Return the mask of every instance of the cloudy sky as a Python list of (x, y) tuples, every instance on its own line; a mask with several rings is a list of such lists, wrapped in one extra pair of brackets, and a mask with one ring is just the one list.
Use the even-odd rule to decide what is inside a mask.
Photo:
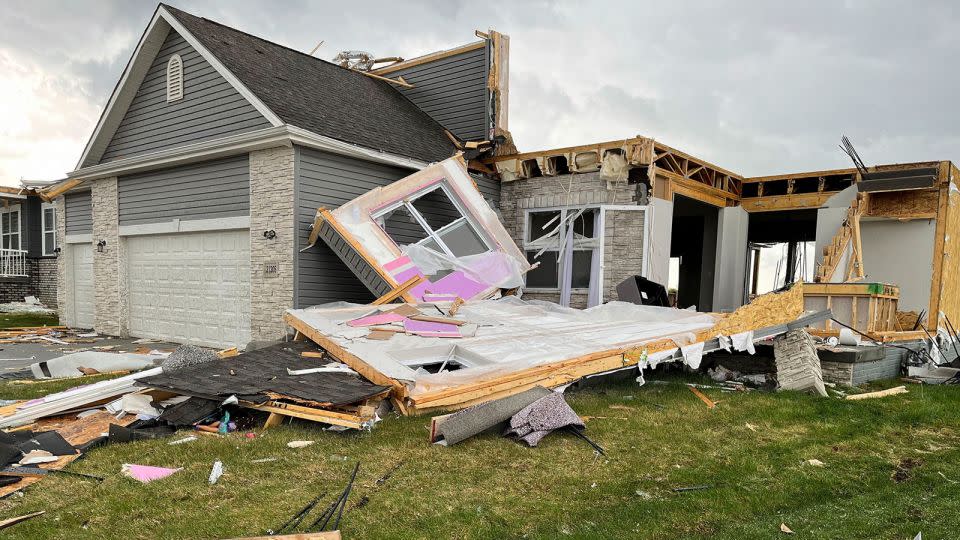
[[(960, 160), (958, 141), (960, 78), (953, 62), (960, 50), (960, 15), (955, 2), (889, 2), (880, 0), (809, 2), (602, 2), (460, 2), (445, 0), (410, 2), (206, 1), (172, 0), (174, 6), (306, 52), (323, 39), (318, 55), (328, 59), (344, 48), (408, 57), (472, 41), (474, 29), (494, 28), (511, 36), (510, 127), (521, 151), (647, 135), (741, 173), (752, 175), (848, 166), (848, 160), (837, 147), (841, 133), (850, 136), (867, 163), (948, 159)], [(21, 178), (56, 178), (73, 169), (95, 121), (157, 4), (144, 1), (89, 1), (5, 0), (0, 19), (0, 184), (14, 184)]]

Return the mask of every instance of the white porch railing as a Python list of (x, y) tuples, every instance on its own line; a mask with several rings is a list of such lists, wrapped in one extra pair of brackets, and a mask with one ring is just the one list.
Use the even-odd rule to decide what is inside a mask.
[(0, 249), (0, 277), (14, 277), (27, 276), (26, 250)]

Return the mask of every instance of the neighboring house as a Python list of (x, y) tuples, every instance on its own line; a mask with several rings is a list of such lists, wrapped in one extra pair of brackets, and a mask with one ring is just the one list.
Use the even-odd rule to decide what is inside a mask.
[(34, 296), (50, 307), (56, 307), (57, 264), (58, 244), (55, 232), (58, 215), (54, 205), (41, 199), (35, 189), (53, 182), (31, 182), (23, 181), (20, 188), (0, 187), (0, 303), (17, 301), (22, 302), (26, 296)]
[[(506, 132), (506, 37), (493, 32), (473, 44), (390, 66), (377, 77), (351, 70), (161, 4), (149, 23), (84, 150), (76, 170), (54, 191), (58, 241), (63, 249), (58, 266), (58, 305), (63, 323), (112, 335), (129, 335), (216, 346), (283, 337), (283, 310), (341, 300), (370, 301), (370, 293), (327, 247), (317, 246), (303, 252), (318, 206), (334, 208), (375, 187), (384, 185), (459, 151), (454, 141), (487, 140)], [(495, 203), (499, 197), (499, 182), (479, 179), (480, 190)], [(414, 88), (382, 80), (399, 75)]]

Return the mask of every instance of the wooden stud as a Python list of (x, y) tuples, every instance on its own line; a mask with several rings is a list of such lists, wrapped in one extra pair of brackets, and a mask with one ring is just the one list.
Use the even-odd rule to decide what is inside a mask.
[(373, 301), (371, 305), (381, 305), (390, 303), (402, 296), (406, 295), (409, 290), (421, 283), (425, 279), (420, 274), (412, 277), (389, 292)]

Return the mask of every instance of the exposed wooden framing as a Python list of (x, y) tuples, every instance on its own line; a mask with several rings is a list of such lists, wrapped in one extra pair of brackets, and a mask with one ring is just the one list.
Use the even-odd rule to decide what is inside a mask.
[(49, 202), (66, 192), (84, 182), (84, 180), (76, 179), (69, 179), (49, 187), (38, 192), (40, 196), (44, 201)]
[[(533, 367), (503, 376), (416, 395), (411, 400), (413, 412), (459, 409), (489, 400), (512, 395), (538, 385), (548, 387), (560, 386), (591, 374), (599, 373), (637, 364), (643, 358), (643, 354), (675, 349), (678, 345), (671, 339), (665, 338), (652, 341), (642, 346), (601, 351), (575, 358)], [(695, 341), (705, 341), (719, 334), (727, 335), (785, 323), (796, 319), (803, 311), (803, 285), (798, 283), (785, 292), (777, 294), (772, 293), (757, 297), (754, 302), (722, 317), (715, 326), (695, 334)]]
[[(845, 323), (862, 332), (872, 334), (876, 332), (890, 332), (899, 330), (898, 321), (896, 316), (900, 290), (896, 285), (883, 284), (883, 290), (879, 292), (872, 292), (877, 284), (865, 283), (804, 283), (804, 294), (805, 302), (814, 298), (824, 298), (827, 310), (834, 308), (838, 299), (849, 301), (851, 306), (850, 314), (852, 319)], [(866, 327), (859, 324), (859, 304), (861, 299), (866, 299), (867, 308), (866, 321)], [(816, 330), (830, 332), (832, 326), (829, 321), (825, 321), (822, 327)], [(808, 303), (805, 307), (809, 309), (823, 309), (819, 304), (812, 305)]]
[(396, 287), (386, 294), (378, 298), (372, 302), (372, 305), (378, 305), (387, 304), (407, 294), (409, 290), (421, 283), (425, 278), (419, 275), (416, 275)]
[(355, 71), (369, 77), (386, 82), (391, 83), (404, 88), (414, 88), (414, 86), (403, 79), (402, 76), (399, 76), (395, 79), (393, 79), (372, 73), (372, 72), (353, 69)]
[[(950, 255), (947, 251), (947, 242), (948, 228), (955, 234), (960, 233), (955, 227), (948, 227), (953, 222), (958, 220), (957, 214), (960, 210), (957, 206), (958, 199), (956, 194), (951, 193), (952, 162), (940, 162), (938, 171), (939, 187), (931, 284), (927, 321), (927, 329), (935, 332), (940, 323), (941, 305), (941, 298), (947, 290), (957, 286), (944, 281), (944, 273), (945, 259), (949, 259)], [(942, 307), (953, 313), (946, 313), (956, 325), (957, 306), (948, 304)], [(954, 254), (950, 265), (955, 267), (960, 254)], [(960, 276), (953, 274), (954, 281)], [(955, 238), (950, 244), (956, 246)], [(950, 205), (953, 199), (954, 205)]]
[(863, 207), (862, 202), (858, 199), (853, 202), (848, 210), (845, 221), (834, 236), (830, 245), (824, 247), (823, 262), (816, 268), (815, 281), (820, 282), (826, 282), (831, 280), (835, 274), (838, 266), (848, 248), (852, 244), (848, 265), (852, 265), (856, 268), (848, 267), (843, 275), (845, 281), (862, 278), (865, 276), (863, 264), (859, 222)]
[[(502, 135), (508, 136), (509, 106), (509, 37), (491, 29), (489, 33), (490, 53), (490, 64), (487, 85), (493, 104), (493, 136)], [(510, 149), (515, 150), (511, 142)]]
[(401, 397), (406, 396), (406, 388), (402, 383), (383, 374), (356, 356), (348, 352), (335, 342), (313, 328), (303, 323), (288, 313), (283, 316), (284, 322), (319, 345), (329, 354), (375, 384), (393, 387), (393, 395)]
[(832, 196), (838, 192), (822, 192), (820, 193), (808, 193), (763, 197), (741, 198), (739, 203), (746, 211), (751, 212), (780, 211), (809, 208), (817, 208), (821, 206)]
[(379, 75), (385, 75), (400, 70), (439, 60), (485, 47), (486, 45), (486, 40), (474, 42), (465, 45), (442, 51), (432, 53), (393, 64), (372, 70), (368, 73)]

